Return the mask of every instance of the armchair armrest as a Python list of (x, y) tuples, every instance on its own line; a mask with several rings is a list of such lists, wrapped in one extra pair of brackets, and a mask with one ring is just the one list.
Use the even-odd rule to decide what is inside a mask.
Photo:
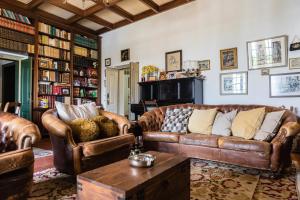
[(278, 133), (274, 139), (273, 139), (271, 143), (273, 144), (276, 143), (284, 143), (285, 139), (289, 137), (293, 137), (300, 133), (300, 124), (296, 122), (289, 122), (285, 124), (280, 128), (280, 129)]
[(99, 110), (99, 113), (104, 116), (110, 119), (111, 120), (115, 121), (118, 125), (119, 131), (120, 129), (120, 133), (119, 135), (127, 134), (128, 132), (128, 130), (131, 126), (130, 122), (127, 118), (117, 114), (110, 112), (102, 110)]
[(139, 126), (141, 126), (144, 132), (145, 131), (159, 131), (160, 129), (161, 124), (160, 119), (157, 112), (154, 112), (158, 110), (159, 109), (154, 110), (147, 112), (142, 115), (138, 121)]
[(0, 156), (0, 175), (6, 173), (20, 169), (31, 166), (34, 162), (34, 158), (33, 153), (31, 148), (27, 148), (25, 149), (17, 150), (4, 153), (1, 153)]
[(57, 115), (55, 110), (47, 110), (42, 116), (42, 123), (44, 127), (48, 130), (49, 134), (62, 138), (65, 138), (66, 140), (72, 147), (76, 147), (77, 145), (74, 140), (72, 135), (72, 131), (69, 125), (66, 124), (66, 123), (59, 119)]

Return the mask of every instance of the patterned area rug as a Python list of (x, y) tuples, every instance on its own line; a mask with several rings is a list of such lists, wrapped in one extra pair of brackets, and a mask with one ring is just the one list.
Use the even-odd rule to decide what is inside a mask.
[(35, 159), (44, 157), (51, 156), (53, 155), (53, 151), (51, 150), (47, 150), (34, 147), (33, 148), (34, 157)]
[[(268, 178), (269, 175), (260, 173), (260, 171), (238, 167), (236, 166), (207, 161), (193, 159), (191, 162), (191, 200), (271, 200), (284, 199), (293, 200), (297, 200), (297, 197), (295, 181), (296, 172), (294, 168), (289, 169), (284, 173), (283, 178), (277, 179)], [(76, 178), (58, 172), (53, 168), (51, 168), (34, 174), (34, 182), (32, 195), (29, 199), (41, 200), (44, 199), (63, 199), (65, 200), (76, 199)]]

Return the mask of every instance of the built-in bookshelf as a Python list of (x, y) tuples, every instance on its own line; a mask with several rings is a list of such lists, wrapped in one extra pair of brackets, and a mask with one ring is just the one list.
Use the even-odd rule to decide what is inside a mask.
[(71, 94), (72, 85), (71, 84), (72, 79), (71, 74), (71, 33), (62, 29), (40, 22), (38, 24), (38, 59), (37, 66), (38, 70), (37, 83), (38, 81), (37, 98), (37, 102), (35, 104), (37, 108), (47, 109), (56, 107), (54, 106), (55, 101), (59, 101), (64, 103), (71, 104), (72, 103)]
[(93, 39), (78, 34), (75, 34), (74, 37), (73, 68), (73, 104), (77, 105), (80, 104), (90, 102), (97, 102), (98, 98), (99, 71), (99, 61), (98, 44), (97, 40)]

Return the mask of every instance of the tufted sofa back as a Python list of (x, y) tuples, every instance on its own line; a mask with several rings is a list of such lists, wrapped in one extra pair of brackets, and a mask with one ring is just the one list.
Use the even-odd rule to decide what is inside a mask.
[[(149, 130), (154, 131), (160, 130), (161, 127), (163, 123), (166, 111), (169, 107), (170, 109), (179, 108), (186, 108), (190, 107), (194, 109), (211, 109), (216, 108), (221, 112), (229, 112), (233, 110), (243, 111), (264, 107), (266, 108), (266, 113), (271, 112), (283, 110), (282, 108), (270, 106), (260, 105), (241, 105), (237, 104), (217, 105), (193, 104), (178, 104), (176, 105), (166, 106), (160, 107), (148, 112), (144, 113), (141, 117), (139, 121), (145, 123), (141, 125), (143, 126), (147, 126), (148, 131)], [(296, 122), (299, 120), (297, 116), (295, 114), (288, 110), (287, 109), (282, 118), (282, 125), (283, 125), (289, 122)]]

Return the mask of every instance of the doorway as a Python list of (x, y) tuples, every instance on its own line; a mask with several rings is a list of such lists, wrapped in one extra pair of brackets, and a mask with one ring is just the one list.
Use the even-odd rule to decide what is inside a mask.
[(138, 89), (137, 84), (138, 86), (139, 67), (139, 63), (132, 63), (120, 66), (112, 68), (107, 68), (106, 72), (107, 90), (106, 99), (107, 97), (107, 110), (125, 116), (130, 119), (132, 118), (130, 108), (131, 103), (135, 103), (136, 99), (138, 99)]
[[(2, 98), (1, 102), (3, 103), (3, 107), (7, 102), (14, 102), (16, 99), (16, 90), (17, 88), (15, 87), (16, 75), (16, 64), (18, 64), (14, 61), (6, 61), (9, 62), (9, 63), (2, 65), (2, 93), (0, 94)], [(1, 60), (1, 62), (6, 62), (3, 60)]]

